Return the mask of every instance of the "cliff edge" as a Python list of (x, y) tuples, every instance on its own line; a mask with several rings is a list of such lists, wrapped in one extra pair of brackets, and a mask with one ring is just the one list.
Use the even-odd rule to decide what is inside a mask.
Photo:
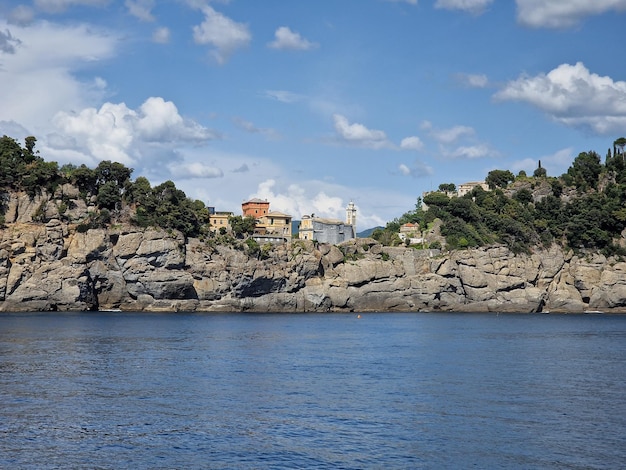
[(194, 238), (186, 239), (177, 232), (120, 225), (105, 229), (77, 230), (77, 225), (52, 217), (45, 223), (35, 223), (17, 215), (0, 231), (0, 311), (72, 311), (118, 309), (128, 311), (208, 311), (308, 312), (391, 311), (580, 312), (588, 311), (626, 312), (626, 262), (596, 254), (580, 257), (556, 248), (516, 256), (503, 245), (441, 254), (435, 250), (384, 247), (371, 239), (357, 239), (338, 246), (295, 241), (251, 255), (239, 246), (214, 245)]

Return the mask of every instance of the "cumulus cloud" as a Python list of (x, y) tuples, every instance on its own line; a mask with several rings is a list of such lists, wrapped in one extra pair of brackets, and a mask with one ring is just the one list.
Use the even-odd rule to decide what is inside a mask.
[[(69, 25), (61, 26), (48, 22), (38, 22), (28, 26), (11, 25), (10, 32), (3, 35), (8, 45), (16, 46), (13, 54), (3, 54), (0, 78), (0, 87), (3, 97), (0, 109), (0, 120), (14, 121), (27, 128), (33, 133), (48, 125), (51, 118), (59, 109), (80, 109), (100, 103), (106, 92), (106, 86), (104, 80), (95, 78), (80, 80), (75, 73), (87, 64), (113, 57), (118, 38), (109, 32), (84, 25)], [(0, 31), (9, 31), (7, 24), (0, 21)]]
[(420, 150), (422, 149), (424, 145), (420, 138), (416, 136), (412, 136), (402, 139), (400, 146), (402, 149), (409, 150)]
[(152, 14), (152, 10), (154, 7), (154, 0), (126, 0), (125, 5), (131, 15), (137, 18), (142, 21), (151, 22), (155, 20), (154, 16)]
[(301, 50), (310, 50), (318, 47), (318, 44), (309, 41), (305, 39), (298, 33), (293, 31), (288, 27), (282, 26), (275, 31), (275, 38), (273, 42), (268, 43), (268, 47), (276, 49)]
[(158, 97), (150, 97), (136, 110), (129, 109), (124, 103), (106, 103), (99, 108), (87, 108), (77, 113), (59, 112), (54, 119), (57, 137), (49, 140), (48, 144), (57, 150), (74, 150), (85, 155), (81, 160), (91, 157), (96, 161), (113, 160), (126, 164), (132, 164), (142, 158), (142, 146), (149, 144), (160, 144), (166, 147), (185, 144), (206, 142), (218, 137), (214, 132), (193, 121), (185, 119), (179, 114), (175, 105)]
[(31, 7), (24, 5), (19, 5), (9, 12), (9, 23), (16, 24), (21, 26), (25, 26), (29, 24), (33, 21), (35, 13)]
[(318, 217), (322, 217), (345, 220), (347, 203), (352, 200), (357, 208), (357, 223), (359, 228), (368, 228), (385, 224), (385, 219), (375, 214), (379, 209), (383, 208), (387, 217), (404, 209), (414, 202), (412, 196), (366, 188), (348, 188), (338, 185), (329, 184), (323, 181), (303, 181), (282, 186), (276, 179), (270, 178), (259, 183), (256, 192), (248, 194), (248, 198), (257, 197), (268, 200), (270, 204), (270, 209), (290, 214), (296, 219), (304, 215), (314, 214)]
[(158, 27), (153, 33), (152, 38), (153, 42), (161, 44), (164, 44), (169, 43), (170, 39), (170, 30), (166, 27)]
[(498, 100), (526, 102), (540, 109), (557, 121), (567, 126), (588, 128), (599, 134), (606, 134), (622, 131), (626, 126), (626, 82), (614, 80), (607, 76), (601, 76), (591, 72), (579, 61), (576, 65), (563, 64), (546, 74), (540, 74), (534, 77), (524, 76), (510, 82), (493, 97)]
[(205, 16), (204, 21), (199, 25), (193, 27), (193, 36), (196, 44), (205, 45), (213, 46), (212, 55), (219, 64), (224, 64), (237, 49), (247, 46), (251, 39), (251, 35), (246, 24), (238, 23), (218, 12), (208, 6), (204, 6), (202, 10)]
[[(270, 200), (270, 209), (274, 211), (278, 211), (290, 214), (297, 218), (303, 215), (307, 215), (314, 214), (319, 217), (324, 217), (345, 220), (345, 208), (348, 203), (338, 196), (328, 194), (327, 190), (323, 189), (312, 193), (310, 188), (297, 184), (290, 184), (285, 188), (280, 188), (275, 179), (268, 179), (259, 184), (256, 192), (250, 196)], [(335, 190), (340, 190), (340, 188), (335, 188)]]
[(185, 162), (187, 163), (173, 164), (168, 165), (170, 172), (173, 177), (182, 179), (219, 178), (223, 177), (224, 175), (222, 170), (216, 167), (199, 162)]
[(451, 10), (457, 10), (464, 11), (469, 13), (478, 15), (484, 12), (491, 3), (493, 3), (493, 0), (436, 0), (435, 4), (435, 8)]
[(391, 146), (384, 131), (369, 129), (362, 124), (358, 123), (349, 123), (348, 119), (342, 115), (338, 114), (333, 115), (335, 129), (342, 142), (353, 145), (376, 149)]
[(566, 1), (560, 0), (516, 0), (518, 21), (527, 26), (538, 28), (542, 27), (549, 28), (565, 28), (574, 26), (587, 16), (596, 15), (612, 11), (626, 11), (626, 0), (570, 0)]

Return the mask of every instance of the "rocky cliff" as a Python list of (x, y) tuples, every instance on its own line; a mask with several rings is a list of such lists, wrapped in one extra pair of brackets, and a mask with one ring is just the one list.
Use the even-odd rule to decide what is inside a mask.
[[(626, 263), (597, 254), (579, 257), (556, 248), (527, 255), (515, 255), (501, 246), (441, 254), (435, 251), (383, 247), (371, 239), (361, 239), (338, 246), (299, 241), (276, 246), (253, 257), (240, 247), (216, 245), (196, 239), (184, 239), (179, 233), (123, 225), (81, 232), (66, 214), (63, 222), (58, 218), (52, 202), (30, 201), (16, 196), (7, 202), (6, 225), (0, 232), (0, 309), (4, 311), (26, 311), (118, 309), (132, 311), (267, 311), (275, 312), (396, 311), (582, 312), (587, 311), (626, 312)], [(45, 213), (45, 223), (32, 223), (32, 212)]]

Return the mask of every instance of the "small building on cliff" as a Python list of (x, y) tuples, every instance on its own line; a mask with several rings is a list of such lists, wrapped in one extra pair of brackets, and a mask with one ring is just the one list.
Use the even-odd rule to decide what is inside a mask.
[(244, 217), (250, 216), (255, 218), (256, 222), (255, 230), (252, 236), (253, 239), (260, 243), (266, 242), (275, 243), (285, 242), (291, 239), (292, 235), (292, 216), (281, 212), (274, 211), (270, 211), (270, 203), (266, 200), (255, 198), (242, 203), (242, 212)]
[(229, 218), (233, 216), (233, 212), (221, 211), (215, 211), (214, 208), (209, 208), (209, 227), (212, 232), (219, 232), (221, 227), (230, 232), (231, 228)]
[(356, 238), (356, 208), (352, 200), (346, 209), (346, 220), (345, 222), (338, 219), (320, 218), (313, 215), (304, 215), (301, 220), (298, 235), (300, 239), (309, 240), (315, 240), (323, 243), (338, 244)]

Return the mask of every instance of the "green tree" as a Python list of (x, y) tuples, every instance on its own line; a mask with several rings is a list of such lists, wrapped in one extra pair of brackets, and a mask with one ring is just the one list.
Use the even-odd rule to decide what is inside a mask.
[(503, 188), (515, 180), (515, 176), (508, 170), (493, 170), (489, 172), (485, 181), (491, 190), (499, 187)]
[(110, 181), (100, 185), (97, 196), (97, 203), (99, 207), (104, 208), (111, 210), (116, 209), (121, 202), (122, 198), (118, 187), (115, 182)]
[(123, 164), (117, 162), (113, 162), (106, 160), (99, 163), (95, 170), (96, 180), (98, 186), (108, 182), (114, 182), (119, 188), (123, 188), (126, 182), (128, 181), (133, 170), (124, 166)]
[(95, 171), (89, 168), (85, 164), (81, 164), (78, 168), (74, 169), (72, 173), (72, 179), (80, 191), (86, 194), (95, 194), (97, 186), (97, 177)]
[(254, 217), (250, 216), (243, 217), (241, 216), (230, 216), (229, 219), (229, 223), (231, 227), (233, 234), (238, 238), (243, 238), (247, 235), (251, 235), (253, 233), (256, 226), (256, 221)]
[(518, 201), (523, 204), (527, 204), (533, 201), (533, 195), (531, 191), (527, 188), (523, 188), (521, 189), (515, 193), (513, 197)]
[(568, 174), (572, 179), (573, 184), (580, 190), (585, 191), (590, 188), (596, 189), (598, 183), (598, 179), (602, 169), (601, 161), (599, 156), (596, 152), (590, 151), (588, 152), (583, 152), (578, 155), (568, 170)]
[(442, 192), (447, 192), (451, 193), (456, 192), (456, 185), (453, 183), (444, 183), (439, 185), (438, 190)]

